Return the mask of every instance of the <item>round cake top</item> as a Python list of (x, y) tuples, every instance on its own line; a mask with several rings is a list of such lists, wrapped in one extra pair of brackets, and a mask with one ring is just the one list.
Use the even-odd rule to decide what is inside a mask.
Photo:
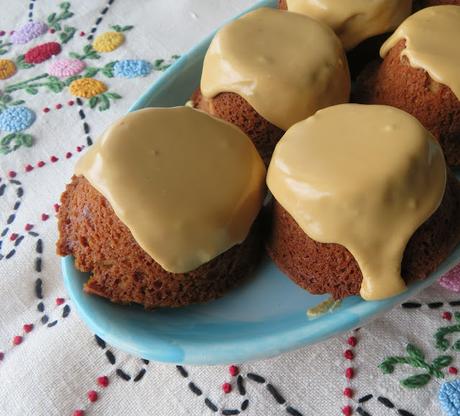
[(304, 14), (328, 24), (336, 33), (342, 41), (344, 47), (348, 50), (353, 48), (365, 39), (394, 30), (406, 17), (410, 15), (412, 7), (412, 0), (287, 0), (287, 7), (289, 11)]
[(450, 5), (443, 5), (423, 9), (407, 18), (381, 47), (380, 54), (382, 58), (401, 40), (405, 40), (405, 48), (401, 51), (401, 56), (406, 56), (411, 66), (425, 70), (430, 76), (434, 80), (449, 87), (460, 101), (460, 48), (458, 44), (460, 37), (460, 6)]
[(412, 116), (398, 109), (389, 106), (345, 104), (331, 107), (319, 111), (313, 116), (289, 129), (277, 145), (268, 172), (267, 180), (268, 186), (273, 195), (310, 238), (320, 242), (341, 244), (351, 252), (360, 267), (363, 277), (360, 294), (365, 300), (375, 300), (395, 295), (404, 290), (405, 285), (401, 275), (401, 263), (406, 245), (419, 226), (427, 220), (440, 204), (444, 194), (446, 179), (446, 167), (441, 147), (428, 131)]
[(327, 25), (302, 15), (274, 9), (260, 8), (226, 25), (216, 34), (205, 56), (201, 84), (201, 91), (205, 97), (211, 98), (222, 92), (233, 92), (243, 97), (263, 117), (276, 126), (285, 130), (295, 123), (311, 115), (320, 108), (348, 101), (350, 90), (350, 81), (348, 68), (342, 45), (334, 33)]
[(79, 161), (76, 167), (76, 174), (84, 176), (110, 203), (119, 219), (128, 227), (138, 244), (158, 263), (167, 271), (181, 273), (193, 270), (244, 240), (261, 207), (265, 192), (265, 167), (251, 140), (235, 126), (188, 107), (171, 108), (149, 108), (130, 113), (117, 121), (104, 133), (100, 139)]

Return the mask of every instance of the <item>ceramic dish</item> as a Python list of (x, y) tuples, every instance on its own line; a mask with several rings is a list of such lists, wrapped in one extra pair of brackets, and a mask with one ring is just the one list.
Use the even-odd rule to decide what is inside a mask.
[[(98, 297), (85, 294), (82, 289), (83, 284), (88, 278), (88, 274), (77, 271), (71, 256), (62, 259), (62, 269), (67, 290), (80, 316), (90, 329), (113, 346), (143, 358), (180, 364), (213, 364), (236, 363), (269, 357), (314, 343), (362, 325), (412, 296), (419, 291), (435, 282), (439, 277), (460, 261), (460, 246), (447, 260), (425, 280), (410, 285), (406, 292), (398, 296), (381, 301), (366, 302), (359, 297), (349, 297), (335, 310), (313, 319), (307, 317), (306, 311), (327, 298), (327, 296), (314, 296), (298, 287), (285, 276), (267, 259), (247, 281), (244, 285), (230, 292), (222, 299), (203, 305), (190, 306), (178, 309), (165, 309), (146, 311), (141, 307), (117, 305)], [(209, 37), (185, 55), (166, 71), (132, 107), (131, 111), (150, 106), (175, 106), (184, 104), (198, 85), (204, 56), (212, 37)], [(254, 8), (264, 6), (275, 7), (276, 0), (258, 2)]]

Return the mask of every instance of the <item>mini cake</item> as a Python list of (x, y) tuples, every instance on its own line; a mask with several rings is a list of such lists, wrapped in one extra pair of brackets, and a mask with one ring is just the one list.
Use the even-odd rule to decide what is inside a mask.
[(321, 110), (306, 120), (291, 127), (277, 145), (268, 170), (267, 184), (275, 199), (271, 212), (272, 228), (267, 243), (268, 253), (281, 270), (299, 285), (314, 294), (330, 293), (336, 299), (359, 293), (366, 300), (381, 299), (395, 295), (403, 291), (407, 282), (424, 278), (438, 267), (460, 240), (460, 183), (447, 171), (441, 147), (428, 131), (412, 116), (394, 107), (345, 104)]
[(242, 129), (251, 138), (267, 165), (275, 145), (285, 130), (295, 123), (309, 116), (321, 108), (349, 101), (350, 81), (346, 58), (340, 41), (328, 26), (305, 16), (273, 9), (260, 8), (224, 26), (215, 36), (205, 56), (200, 88), (192, 95), (192, 102), (194, 107), (232, 123)]
[(412, 0), (291, 0), (278, 0), (279, 8), (293, 12), (303, 14), (323, 22), (331, 27), (336, 33), (341, 40), (346, 50), (351, 50), (366, 39), (392, 31), (411, 13), (412, 4)]
[(62, 256), (73, 255), (77, 269), (93, 273), (84, 288), (86, 292), (99, 295), (120, 303), (138, 302), (148, 308), (166, 306), (180, 306), (215, 299), (246, 277), (257, 261), (261, 250), (261, 231), (257, 218), (265, 193), (265, 167), (250, 139), (235, 126), (190, 108), (180, 107), (169, 109), (149, 108), (128, 114), (114, 124), (77, 164), (75, 174), (61, 198), (61, 206), (58, 216), (59, 238), (56, 251)]
[(440, 142), (449, 165), (460, 166), (460, 49), (457, 42), (460, 38), (460, 6), (437, 6), (423, 9), (406, 19), (382, 47), (380, 53), (384, 62), (370, 64), (359, 77), (356, 92), (356, 100), (362, 103), (385, 104), (400, 108), (415, 116)]

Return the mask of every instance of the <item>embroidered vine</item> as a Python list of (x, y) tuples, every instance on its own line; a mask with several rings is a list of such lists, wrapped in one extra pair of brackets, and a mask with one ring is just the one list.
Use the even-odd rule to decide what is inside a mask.
[(431, 364), (427, 362), (423, 353), (419, 348), (409, 343), (406, 348), (407, 356), (391, 356), (386, 358), (379, 366), (384, 374), (389, 374), (394, 372), (396, 365), (401, 364), (409, 365), (415, 368), (420, 368), (425, 370), (426, 372), (413, 375), (400, 381), (400, 383), (403, 387), (410, 388), (417, 388), (425, 386), (433, 377), (440, 378), (444, 378), (444, 373), (440, 370), (451, 364), (453, 357), (449, 355), (441, 355), (434, 359)]
[[(0, 80), (13, 80), (2, 87), (3, 95), (0, 95), (0, 130), (6, 134), (0, 138), (0, 155), (6, 155), (19, 149), (32, 146), (36, 141), (31, 134), (23, 131), (31, 126), (36, 118), (34, 112), (26, 107), (20, 107), (26, 102), (14, 99), (15, 92), (22, 91), (30, 95), (36, 95), (42, 92), (57, 94), (67, 91), (91, 109), (102, 111), (108, 110), (114, 102), (122, 98), (119, 93), (111, 90), (111, 86), (97, 78), (102, 76), (108, 79), (119, 78), (132, 78), (148, 76), (152, 71), (163, 71), (170, 67), (180, 56), (174, 55), (167, 59), (157, 59), (152, 62), (140, 59), (113, 60), (103, 65), (87, 64), (100, 59), (102, 54), (114, 51), (124, 43), (126, 34), (135, 26), (115, 24), (110, 26), (111, 30), (101, 33), (91, 42), (81, 46), (80, 52), (70, 51), (67, 58), (55, 57), (62, 53), (63, 46), (73, 39), (78, 30), (66, 22), (74, 16), (70, 2), (61, 2), (56, 11), (48, 15), (45, 21), (32, 20), (11, 32), (8, 39), (0, 39), (0, 56), (11, 52), (16, 44), (24, 44), (48, 32), (56, 35), (59, 42), (53, 41), (39, 44), (14, 58), (0, 60)], [(23, 70), (30, 69), (47, 62), (54, 57), (43, 72), (31, 77), (14, 81)], [(14, 106), (17, 110), (10, 110)]]
[[(455, 312), (454, 317), (457, 323), (455, 325), (445, 326), (438, 329), (434, 335), (436, 348), (440, 349), (441, 351), (445, 351), (450, 347), (450, 343), (446, 336), (460, 331), (460, 312)], [(456, 351), (460, 351), (460, 340), (456, 340), (452, 345), (452, 349)]]

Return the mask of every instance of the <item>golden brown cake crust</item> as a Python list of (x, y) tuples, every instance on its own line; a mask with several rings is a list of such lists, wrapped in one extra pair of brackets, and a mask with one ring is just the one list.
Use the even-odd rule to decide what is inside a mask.
[(229, 92), (222, 93), (211, 99), (207, 99), (203, 97), (199, 88), (194, 93), (191, 98), (194, 107), (237, 126), (250, 137), (261, 156), (266, 166), (268, 166), (272, 154), (277, 143), (284, 133), (284, 131), (269, 122), (254, 110), (246, 100), (237, 94)]
[(74, 176), (61, 197), (61, 205), (58, 216), (59, 239), (57, 243), (57, 253), (62, 256), (74, 255), (76, 268), (85, 272), (92, 272), (92, 275), (84, 287), (85, 292), (99, 295), (108, 298), (114, 302), (125, 303), (136, 302), (148, 308), (169, 306), (174, 307), (210, 301), (223, 295), (226, 291), (240, 283), (251, 271), (258, 260), (261, 250), (261, 228), (257, 220), (244, 243), (233, 247), (209, 262), (188, 273), (176, 274), (167, 272), (146, 253), (136, 242), (128, 229), (118, 218), (107, 200), (83, 177)]
[(369, 104), (385, 104), (399, 108), (415, 116), (440, 142), (446, 156), (447, 163), (452, 166), (460, 166), (460, 102), (452, 91), (446, 86), (433, 81), (427, 72), (422, 69), (413, 68), (405, 57), (400, 57), (401, 52), (405, 46), (405, 41), (401, 40), (391, 49), (381, 64), (374, 62), (369, 65), (358, 78), (357, 86), (354, 98), (357, 102)]
[[(356, 261), (349, 251), (341, 245), (320, 243), (309, 238), (285, 209), (275, 200), (270, 211), (271, 231), (266, 243), (266, 247), (270, 256), (280, 269), (296, 283), (303, 288), (314, 294), (330, 293), (336, 299), (341, 299), (347, 296), (359, 294), (362, 278), (362, 274)], [(453, 175), (449, 173), (444, 197), (438, 210), (418, 229), (410, 240), (405, 250), (402, 265), (402, 275), (406, 282), (424, 278), (434, 271), (460, 241), (460, 184)]]

